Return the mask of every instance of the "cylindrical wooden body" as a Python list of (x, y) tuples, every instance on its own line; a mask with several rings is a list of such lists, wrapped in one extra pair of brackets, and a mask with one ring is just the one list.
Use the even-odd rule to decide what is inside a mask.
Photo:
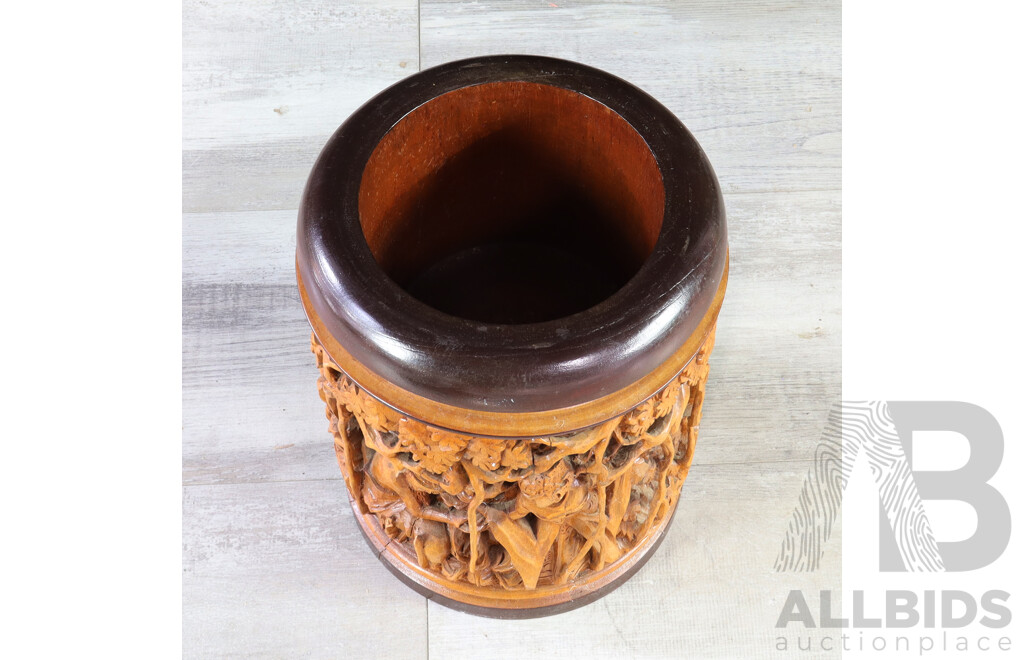
[(669, 111), (629, 83), (589, 67), (550, 58), (513, 56), (470, 59), (418, 73), (373, 98), (334, 134), (312, 170), (299, 213), (297, 269), (302, 302), (312, 327), (320, 390), (357, 521), (381, 561), (411, 586), (447, 605), (493, 616), (535, 616), (586, 604), (632, 575), (656, 547), (670, 522), (695, 449), (716, 322), (727, 282), (728, 256), (724, 206), (715, 173), (695, 140)]

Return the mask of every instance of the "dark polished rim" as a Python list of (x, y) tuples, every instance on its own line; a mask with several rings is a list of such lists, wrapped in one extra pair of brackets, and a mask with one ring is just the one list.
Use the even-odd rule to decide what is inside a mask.
[[(450, 63), (412, 75), (377, 95), (353, 114), (330, 138), (312, 169), (299, 210), (297, 264), (311, 302), (331, 334), (361, 364), (397, 386), (439, 403), (475, 410), (533, 412), (572, 407), (624, 389), (670, 358), (697, 328), (720, 283), (728, 254), (724, 203), (715, 173), (697, 141), (673, 114), (647, 94), (619, 78), (588, 66), (557, 59), (519, 55), (484, 57)], [(598, 305), (572, 316), (542, 323), (519, 325), (486, 324), (446, 315), (412, 298), (383, 272), (368, 248), (359, 222), (358, 199), (363, 168), (380, 139), (410, 111), (444, 93), (477, 84), (508, 81), (536, 82), (575, 91), (605, 105), (631, 124), (648, 144), (661, 171), (665, 189), (665, 210), (661, 232), (651, 255), (625, 287)]]

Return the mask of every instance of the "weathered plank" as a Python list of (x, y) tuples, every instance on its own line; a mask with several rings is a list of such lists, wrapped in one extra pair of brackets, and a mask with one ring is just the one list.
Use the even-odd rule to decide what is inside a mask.
[(488, 0), (470, 3), (441, 0), (423, 0), (421, 10), (423, 67), (482, 54), (529, 53), (575, 60), (607, 70), (644, 89), (680, 117), (697, 138), (713, 163), (725, 192), (817, 190), (840, 188), (841, 128), (840, 3), (833, 0), (779, 3), (754, 1), (592, 3), (522, 0)]
[(296, 208), (308, 172), (328, 136), (357, 107), (378, 92), (418, 68), (417, 2), (413, 0), (364, 0), (334, 4), (308, 0), (288, 3), (240, 0), (186, 0), (183, 9), (183, 209), (187, 211)]
[[(186, 487), (184, 493), (185, 527), (183, 531), (183, 648), (185, 657), (290, 658), (386, 657), (415, 658), (426, 657), (426, 611), (424, 599), (393, 578), (374, 556), (361, 535), (350, 510), (344, 484), (335, 480)], [(384, 634), (382, 624), (401, 621), (401, 634)]]

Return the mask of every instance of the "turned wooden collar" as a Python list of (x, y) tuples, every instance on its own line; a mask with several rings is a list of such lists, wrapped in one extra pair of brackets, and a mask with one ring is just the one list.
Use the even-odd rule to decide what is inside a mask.
[[(529, 435), (570, 431), (611, 418), (655, 393), (684, 368), (714, 324), (726, 286), (728, 254), (724, 203), (716, 176), (696, 140), (670, 111), (630, 83), (590, 67), (556, 59), (527, 56), (500, 56), (454, 62), (407, 77), (361, 107), (333, 134), (312, 169), (299, 209), (297, 272), (303, 305), (316, 334), (334, 360), (362, 387), (394, 408), (443, 427), (486, 435)], [(539, 229), (514, 224), (527, 208), (567, 197), (586, 209), (548, 231), (554, 250), (569, 246), (573, 262), (556, 277), (569, 282), (581, 269), (606, 275), (605, 295), (584, 310), (535, 322), (499, 322), (503, 301), (489, 301), (466, 313), (441, 311), (449, 302), (418, 290), (415, 276), (447, 253), (499, 238), (517, 240)], [(493, 200), (511, 187), (513, 193), (493, 208)], [(443, 267), (419, 281), (446, 277)], [(524, 173), (509, 176), (507, 163)]]

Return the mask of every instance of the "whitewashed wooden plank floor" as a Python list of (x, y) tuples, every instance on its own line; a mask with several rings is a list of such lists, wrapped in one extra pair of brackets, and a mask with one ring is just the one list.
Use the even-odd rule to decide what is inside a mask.
[[(385, 1), (334, 5), (310, 2), (185, 2), (183, 21), (183, 460), (184, 648), (187, 657), (532, 657), (570, 651), (604, 657), (773, 657), (774, 621), (787, 590), (839, 586), (838, 535), (818, 573), (776, 575), (772, 563), (830, 405), (840, 397), (840, 3), (660, 2), (621, 3)], [(541, 620), (505, 622), (470, 617), (427, 602), (391, 578), (364, 544), (348, 509), (319, 400), (305, 322), (294, 286), (295, 210), (307, 172), (328, 135), (362, 101), (419, 68), (475, 54), (525, 52), (570, 58), (603, 68), (643, 87), (680, 116), (708, 152), (726, 192), (731, 248), (730, 286), (720, 323), (699, 449), (674, 525), (658, 553), (636, 577), (610, 596), (576, 612)]]
[(379, 91), (418, 69), (417, 0), (348, 0), (338, 3), (303, 0), (291, 2), (268, 0), (185, 0), (183, 7), (183, 207), (185, 212), (272, 209), (295, 209), (310, 168), (324, 142), (346, 116)]

